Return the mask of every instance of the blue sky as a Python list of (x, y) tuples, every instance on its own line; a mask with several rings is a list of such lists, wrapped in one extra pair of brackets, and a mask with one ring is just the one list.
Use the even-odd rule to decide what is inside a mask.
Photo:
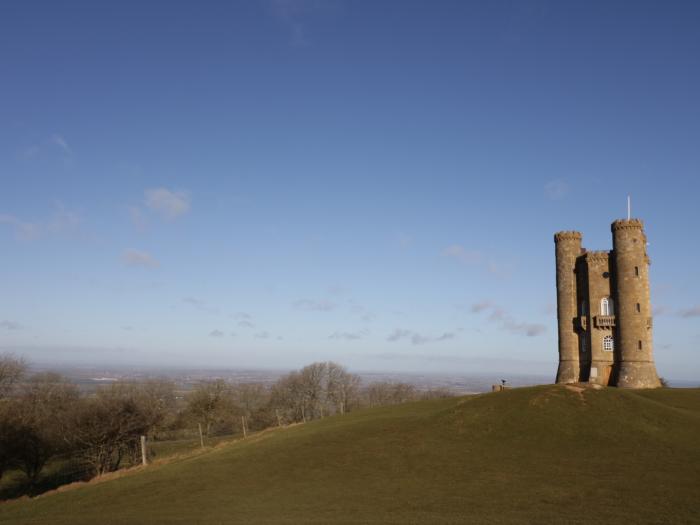
[(625, 215), (626, 195), (632, 194), (633, 214), (645, 219), (650, 246), (656, 360), (661, 375), (682, 380), (700, 377), (699, 195), (700, 191), (700, 7), (693, 2), (533, 2), (252, 0), (237, 2), (3, 2), (0, 12), (0, 351), (12, 351), (36, 362), (153, 364), (292, 368), (316, 360), (334, 359), (356, 370), (555, 373), (557, 360), (553, 232), (577, 228), (589, 249), (610, 249), (610, 222)]

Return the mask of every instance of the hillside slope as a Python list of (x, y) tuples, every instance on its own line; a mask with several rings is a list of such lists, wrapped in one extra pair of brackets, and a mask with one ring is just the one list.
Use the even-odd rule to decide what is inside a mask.
[(541, 386), (498, 393), (367, 410), (271, 432), (171, 464), (157, 465), (124, 477), (42, 497), (0, 505), (0, 523), (104, 524), (145, 523), (406, 523), (700, 523), (700, 390), (621, 391), (616, 389), (580, 390), (555, 386)]

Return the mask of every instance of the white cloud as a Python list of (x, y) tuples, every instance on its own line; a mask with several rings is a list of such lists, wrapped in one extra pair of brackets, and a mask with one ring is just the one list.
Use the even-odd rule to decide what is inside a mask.
[(567, 182), (561, 179), (557, 179), (550, 181), (544, 186), (544, 190), (547, 197), (552, 200), (560, 200), (567, 196), (569, 192), (569, 186)]
[(318, 301), (306, 299), (302, 299), (297, 301), (293, 305), (295, 309), (306, 311), (323, 311), (325, 312), (330, 311), (336, 308), (336, 304), (326, 300), (322, 300)]
[(145, 191), (145, 202), (148, 207), (167, 219), (173, 219), (186, 213), (190, 210), (190, 199), (187, 192), (179, 191), (175, 192), (165, 188), (157, 188), (153, 189), (149, 189)]
[(149, 254), (145, 252), (130, 249), (123, 252), (122, 258), (125, 264), (132, 266), (155, 267), (159, 267), (159, 262)]
[(210, 337), (219, 338), (223, 337), (226, 334), (220, 330), (216, 329), (212, 331), (209, 334)]

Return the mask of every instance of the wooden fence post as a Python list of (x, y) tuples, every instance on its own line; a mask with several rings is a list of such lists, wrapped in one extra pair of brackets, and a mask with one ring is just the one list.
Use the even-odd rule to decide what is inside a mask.
[(278, 424), (278, 427), (280, 427), (282, 426), (281, 422), (281, 418), (278, 409), (275, 410)]
[(199, 432), (200, 442), (201, 448), (204, 448), (204, 445), (203, 436), (201, 423), (198, 423), (198, 428)]
[(245, 416), (241, 416), (244, 439), (247, 438), (246, 424), (245, 420)]
[(142, 435), (140, 438), (141, 447), (142, 463), (144, 466), (147, 465), (147, 461), (146, 442), (146, 436)]

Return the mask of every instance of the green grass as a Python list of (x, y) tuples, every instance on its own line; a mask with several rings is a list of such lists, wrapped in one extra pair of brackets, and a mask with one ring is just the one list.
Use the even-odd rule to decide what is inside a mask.
[(610, 389), (577, 392), (561, 387), (543, 386), (463, 398), (415, 403), (395, 407), (367, 410), (262, 434), (168, 464), (159, 465), (119, 478), (29, 500), (0, 504), (0, 523), (105, 524), (142, 523), (519, 523), (700, 523), (700, 389), (675, 389), (638, 392)]

